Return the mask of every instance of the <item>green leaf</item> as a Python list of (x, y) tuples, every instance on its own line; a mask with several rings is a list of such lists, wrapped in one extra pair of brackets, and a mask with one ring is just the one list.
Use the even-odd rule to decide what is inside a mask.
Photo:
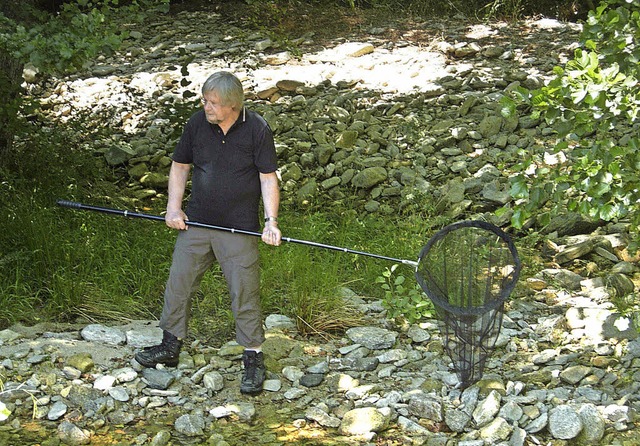
[(500, 111), (502, 116), (506, 118), (513, 117), (516, 113), (516, 105), (515, 101), (505, 96), (503, 96), (500, 101), (501, 107)]
[(601, 219), (607, 221), (613, 220), (617, 215), (617, 213), (615, 207), (611, 204), (605, 204), (599, 208), (599, 210), (598, 214)]
[(523, 227), (527, 217), (526, 213), (527, 212), (522, 209), (516, 209), (511, 218), (511, 222), (512, 226), (518, 229), (520, 229)]
[(8, 409), (4, 403), (0, 401), (0, 422), (7, 420), (10, 415), (11, 415), (11, 411)]
[(510, 194), (513, 198), (518, 199), (524, 199), (529, 197), (529, 193), (528, 186), (525, 181), (523, 177), (519, 177), (511, 183)]

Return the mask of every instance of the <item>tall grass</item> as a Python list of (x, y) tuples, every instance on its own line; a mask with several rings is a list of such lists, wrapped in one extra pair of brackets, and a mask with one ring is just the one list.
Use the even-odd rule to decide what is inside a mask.
[(159, 294), (161, 284), (153, 282), (167, 270), (167, 259), (170, 255), (171, 237), (163, 228), (131, 221), (74, 213), (54, 206), (55, 198), (39, 195), (14, 202), (14, 215), (7, 223), (1, 238), (0, 275), (0, 304), (6, 309), (0, 322), (3, 326), (18, 321), (29, 323), (44, 320), (72, 321), (81, 316), (91, 321), (149, 316), (153, 313), (152, 296)]
[[(39, 322), (119, 322), (124, 320), (157, 318), (161, 312), (164, 287), (170, 265), (175, 233), (160, 223), (63, 208), (55, 204), (61, 198), (102, 206), (131, 209), (131, 205), (114, 198), (125, 192), (115, 186), (120, 175), (104, 168), (93, 155), (78, 149), (59, 150), (60, 145), (75, 146), (68, 138), (77, 133), (60, 131), (56, 135), (36, 133), (9, 158), (0, 167), (0, 217), (3, 230), (0, 238), (0, 330), (17, 322), (32, 324)], [(389, 265), (389, 261), (285, 242), (279, 248), (261, 244), (263, 312), (285, 314), (297, 321), (301, 331), (309, 333), (330, 333), (360, 322), (362, 316), (343, 296), (341, 289), (346, 287), (362, 296), (379, 299), (384, 295), (376, 281)], [(420, 212), (391, 216), (361, 214), (355, 211), (356, 204), (328, 204), (324, 210), (305, 211), (283, 204), (280, 214), (280, 226), (285, 236), (403, 259), (415, 260), (429, 235), (441, 223)], [(226, 284), (219, 268), (214, 267), (205, 277), (193, 304), (192, 330), (196, 336), (222, 342), (232, 338), (233, 324)], [(144, 211), (159, 214), (166, 203), (159, 203)], [(406, 277), (414, 273), (407, 266)]]

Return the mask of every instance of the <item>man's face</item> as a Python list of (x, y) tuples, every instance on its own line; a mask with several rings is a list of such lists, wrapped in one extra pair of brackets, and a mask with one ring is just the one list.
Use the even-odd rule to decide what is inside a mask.
[(229, 105), (222, 105), (216, 91), (210, 91), (203, 95), (202, 101), (207, 121), (213, 124), (217, 124), (224, 123), (235, 118), (235, 115), (233, 107)]

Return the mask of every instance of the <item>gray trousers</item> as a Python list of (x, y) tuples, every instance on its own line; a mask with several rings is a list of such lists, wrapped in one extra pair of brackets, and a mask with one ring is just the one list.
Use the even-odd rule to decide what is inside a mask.
[(163, 310), (159, 326), (179, 338), (186, 338), (191, 310), (192, 299), (198, 289), (204, 274), (216, 260), (220, 265), (228, 286), (236, 331), (236, 342), (246, 347), (258, 347), (265, 341), (260, 301), (260, 271), (258, 247), (259, 239), (253, 236), (229, 233), (222, 231), (191, 227), (187, 230), (179, 232), (174, 249), (171, 268), (165, 291)]

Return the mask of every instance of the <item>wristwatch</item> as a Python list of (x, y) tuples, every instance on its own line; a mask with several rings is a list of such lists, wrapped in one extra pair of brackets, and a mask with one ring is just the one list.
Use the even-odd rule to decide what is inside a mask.
[(277, 223), (278, 222), (278, 218), (276, 217), (271, 216), (269, 217), (265, 217), (264, 221), (265, 223), (271, 221), (273, 221)]

